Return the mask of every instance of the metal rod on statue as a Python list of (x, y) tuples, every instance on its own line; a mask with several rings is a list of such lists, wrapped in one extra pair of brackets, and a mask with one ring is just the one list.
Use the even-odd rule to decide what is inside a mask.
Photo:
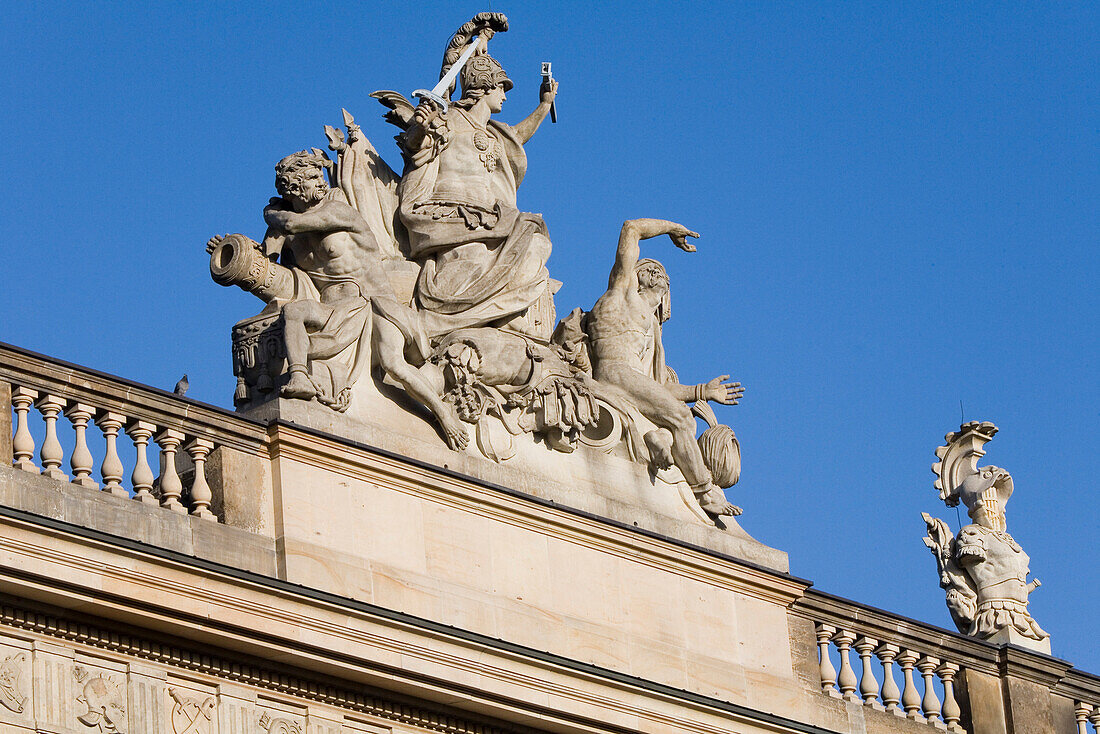
[[(544, 84), (548, 85), (553, 81), (551, 69), (551, 62), (542, 62), (542, 75)], [(552, 100), (550, 108), (550, 116), (552, 124), (557, 122), (556, 109), (556, 102)]]
[(420, 99), (429, 98), (441, 106), (443, 112), (447, 112), (449, 105), (449, 100), (443, 96), (447, 93), (451, 85), (455, 80), (463, 67), (476, 51), (480, 42), (480, 36), (475, 36), (459, 58), (433, 88), (432, 90), (418, 89), (413, 92), (413, 96)]

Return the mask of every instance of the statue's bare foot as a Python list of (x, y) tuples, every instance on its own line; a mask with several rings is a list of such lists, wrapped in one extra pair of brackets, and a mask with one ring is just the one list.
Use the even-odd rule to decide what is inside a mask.
[(446, 437), (448, 443), (451, 449), (459, 451), (464, 450), (469, 441), (469, 436), (462, 422), (456, 415), (448, 411), (439, 416), (439, 421)]
[(643, 439), (649, 451), (650, 457), (650, 463), (655, 469), (664, 470), (671, 468), (674, 462), (671, 451), (673, 441), (671, 433), (664, 429), (657, 429), (644, 434)]
[(743, 510), (739, 507), (732, 504), (725, 500), (723, 493), (718, 488), (713, 488), (698, 498), (701, 506), (704, 511), (711, 515), (718, 516), (738, 516), (742, 514)]
[(283, 386), (280, 393), (282, 397), (307, 400), (311, 399), (317, 395), (317, 389), (305, 373), (297, 370), (291, 372), (287, 384)]

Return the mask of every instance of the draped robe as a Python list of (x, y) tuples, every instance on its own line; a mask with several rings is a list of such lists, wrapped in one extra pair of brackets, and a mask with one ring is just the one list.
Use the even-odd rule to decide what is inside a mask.
[(514, 127), (490, 119), (483, 129), (462, 110), (453, 106), (446, 114), (450, 138), (434, 158), (406, 171), (398, 188), (400, 219), (408, 231), (410, 256), (423, 265), (416, 285), (416, 300), (426, 334), (433, 339), (463, 328), (491, 325), (500, 326), (523, 313), (549, 290), (549, 275), (545, 265), (552, 247), (541, 215), (518, 211), (515, 193), (526, 172), (526, 156)]

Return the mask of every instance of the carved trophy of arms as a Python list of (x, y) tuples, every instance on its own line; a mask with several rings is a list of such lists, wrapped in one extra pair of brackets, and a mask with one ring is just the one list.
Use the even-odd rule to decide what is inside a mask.
[(977, 607), (977, 587), (955, 561), (956, 539), (945, 522), (926, 513), (921, 514), (927, 525), (928, 536), (924, 538), (924, 542), (936, 559), (940, 580), (940, 586), (946, 591), (946, 602), (953, 621), (961, 632), (968, 632), (973, 622)]
[(946, 591), (949, 611), (960, 630), (977, 637), (1024, 645), (1049, 653), (1049, 635), (1038, 626), (1028, 611), (1028, 594), (1038, 586), (1037, 580), (1027, 584), (1029, 557), (1007, 532), (1005, 506), (1013, 491), (1013, 481), (1008, 472), (996, 466), (978, 466), (977, 461), (985, 454), (984, 447), (999, 430), (992, 423), (973, 421), (962, 425), (959, 430), (946, 435), (946, 443), (935, 450), (938, 461), (931, 467), (936, 476), (934, 486), (947, 506), (965, 505), (971, 522), (952, 536), (945, 522), (923, 513), (929, 535), (923, 540), (936, 557), (941, 585)]

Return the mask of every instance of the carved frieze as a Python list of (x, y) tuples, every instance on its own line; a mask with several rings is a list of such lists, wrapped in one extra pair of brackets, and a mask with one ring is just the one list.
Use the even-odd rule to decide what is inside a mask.
[(0, 704), (14, 713), (23, 713), (28, 697), (24, 691), (23, 673), (27, 657), (25, 653), (18, 653), (6, 657), (0, 667)]
[(175, 688), (169, 688), (168, 692), (173, 702), (173, 706), (170, 717), (173, 734), (210, 734), (217, 702), (214, 697), (208, 696), (204, 699), (190, 696), (185, 692)]
[[(197, 651), (163, 644), (55, 616), (0, 605), (0, 642), (25, 649), (0, 653), (0, 715), (8, 711), (37, 720), (43, 731), (136, 734), (170, 731), (174, 734), (308, 734), (334, 734), (339, 731), (389, 732), (383, 721), (437, 729), (445, 725), (453, 734), (507, 734), (511, 729), (459, 719), (452, 713), (412, 706), (360, 690), (337, 688), (230, 659), (213, 657), (210, 650)], [(268, 691), (264, 698), (277, 707), (299, 707), (307, 701), (329, 711), (333, 726), (326, 730), (287, 715), (286, 709), (257, 710), (255, 699), (239, 698), (241, 690)], [(232, 694), (210, 694), (181, 685), (163, 685), (164, 674), (197, 670), (231, 684)], [(25, 644), (30, 638), (43, 640), (42, 646)], [(362, 717), (378, 718), (379, 724), (367, 724)], [(92, 649), (98, 651), (93, 659), (85, 655)], [(133, 667), (138, 657), (141, 661), (140, 672)]]
[(120, 684), (104, 673), (92, 673), (78, 664), (74, 669), (74, 677), (82, 686), (76, 700), (84, 708), (83, 713), (78, 714), (78, 721), (86, 727), (105, 734), (127, 734), (126, 719), (126, 692), (124, 684)]
[(302, 729), (300, 724), (289, 719), (285, 718), (273, 718), (270, 713), (265, 711), (262, 715), (259, 721), (259, 725), (260, 729), (268, 734), (302, 734)]

